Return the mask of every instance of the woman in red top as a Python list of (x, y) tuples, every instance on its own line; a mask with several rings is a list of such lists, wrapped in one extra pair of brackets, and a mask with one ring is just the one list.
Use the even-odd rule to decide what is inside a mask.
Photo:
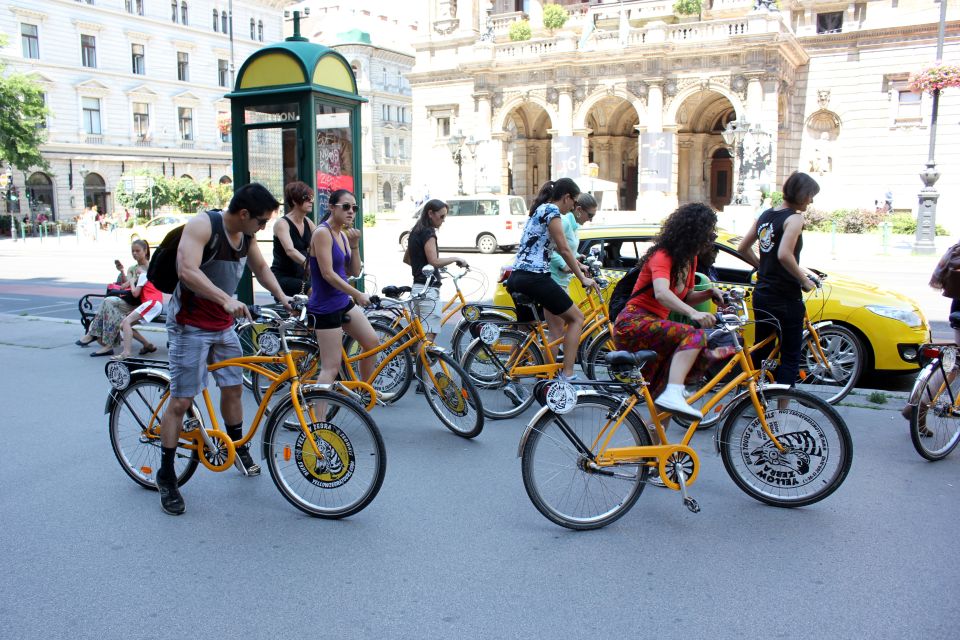
[[(717, 289), (694, 291), (697, 256), (716, 239), (715, 225), (718, 219), (713, 209), (703, 203), (690, 203), (680, 207), (664, 221), (660, 233), (639, 263), (640, 271), (632, 296), (616, 319), (614, 330), (614, 342), (617, 348), (633, 352), (645, 349), (655, 350), (660, 355), (645, 368), (652, 394), (657, 394), (663, 387), (666, 363), (669, 359), (669, 374), (665, 390), (657, 396), (655, 402), (660, 408), (698, 419), (703, 415), (685, 402), (683, 394), (684, 380), (693, 368), (699, 354), (708, 344), (703, 328), (715, 325), (715, 317), (710, 313), (698, 311), (691, 307), (708, 299), (723, 300)], [(699, 324), (700, 328), (666, 319), (671, 311), (686, 315)]]
[[(121, 324), (122, 350), (121, 354), (112, 357), (113, 360), (123, 360), (129, 357), (133, 336), (133, 325), (141, 322), (151, 322), (162, 310), (163, 295), (147, 278), (145, 268), (139, 275), (137, 282), (131, 289), (131, 295), (139, 298), (141, 304), (122, 320)], [(157, 351), (157, 347), (151, 343), (145, 342), (143, 347), (140, 351), (140, 355), (145, 355)], [(135, 241), (142, 243), (149, 257), (149, 245), (143, 240)]]

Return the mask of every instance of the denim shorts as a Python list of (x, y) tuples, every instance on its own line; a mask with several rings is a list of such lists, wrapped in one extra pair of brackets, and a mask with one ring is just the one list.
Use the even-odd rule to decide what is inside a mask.
[[(168, 323), (168, 347), (171, 397), (192, 398), (199, 394), (207, 385), (207, 364), (243, 356), (238, 336), (232, 327), (222, 331), (210, 331), (187, 325)], [(212, 372), (218, 388), (242, 385), (242, 369), (238, 367), (227, 367)]]

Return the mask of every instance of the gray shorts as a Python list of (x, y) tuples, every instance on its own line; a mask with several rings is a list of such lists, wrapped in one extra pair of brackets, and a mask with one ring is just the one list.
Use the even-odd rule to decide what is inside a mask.
[(412, 287), (412, 294), (418, 294), (426, 290), (426, 296), (415, 303), (416, 308), (424, 330), (427, 333), (439, 334), (441, 329), (441, 323), (442, 319), (440, 312), (442, 305), (440, 301), (440, 289), (435, 287), (414, 283)]
[[(207, 385), (207, 364), (243, 356), (238, 336), (233, 328), (221, 331), (210, 331), (191, 326), (172, 323), (167, 323), (169, 346), (168, 346), (171, 397), (192, 398), (199, 394)], [(212, 372), (218, 387), (242, 385), (242, 369), (238, 367), (228, 367)]]

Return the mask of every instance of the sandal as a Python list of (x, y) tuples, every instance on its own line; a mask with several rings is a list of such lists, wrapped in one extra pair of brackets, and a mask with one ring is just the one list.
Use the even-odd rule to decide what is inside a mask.
[(128, 358), (130, 356), (121, 353), (121, 354), (111, 356), (110, 360), (113, 361), (122, 361)]
[(152, 345), (145, 346), (139, 351), (139, 355), (147, 355), (153, 353), (157, 351), (157, 346), (150, 344)]

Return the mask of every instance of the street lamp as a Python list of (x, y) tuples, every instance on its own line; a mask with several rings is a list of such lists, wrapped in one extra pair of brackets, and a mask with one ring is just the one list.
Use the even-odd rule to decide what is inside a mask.
[(461, 131), (457, 131), (459, 133), (449, 136), (447, 143), (448, 149), (450, 150), (453, 162), (458, 166), (458, 195), (465, 195), (463, 189), (463, 180), (462, 167), (463, 161), (462, 150), (465, 143), (470, 154), (471, 158), (475, 157), (475, 151), (478, 143), (471, 137), (466, 140)]
[(744, 191), (744, 176), (743, 171), (744, 147), (743, 142), (749, 129), (749, 125), (745, 118), (729, 121), (721, 134), (725, 144), (730, 148), (734, 155), (735, 161), (736, 190), (733, 200), (733, 204), (740, 205), (747, 204), (746, 197)]
[[(926, 168), (919, 174), (924, 185), (919, 194), (919, 201), (915, 242), (913, 248), (914, 252), (927, 254), (935, 252), (936, 217), (936, 207), (939, 194), (934, 186), (941, 174), (936, 170), (935, 155), (935, 149), (940, 89), (934, 89), (933, 94), (930, 131), (929, 153)], [(942, 62), (947, 1), (940, 0), (940, 12), (936, 56), (937, 65)]]

